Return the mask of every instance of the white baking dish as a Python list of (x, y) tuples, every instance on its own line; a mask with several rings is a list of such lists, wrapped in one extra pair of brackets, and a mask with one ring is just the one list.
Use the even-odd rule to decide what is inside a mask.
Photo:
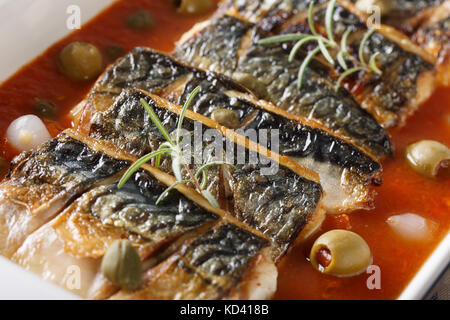
[[(2, 59), (0, 59), (0, 82), (6, 79), (25, 64), (41, 53), (52, 44), (72, 31), (66, 27), (67, 9), (70, 5), (78, 5), (81, 10), (81, 19), (83, 23), (89, 20), (105, 7), (111, 4), (115, 0), (0, 0), (0, 40), (2, 51)], [(53, 285), (48, 283), (16, 266), (0, 256), (0, 299), (10, 298), (37, 299), (70, 299), (75, 297), (71, 294)], [(450, 234), (441, 243), (400, 296), (399, 299), (422, 299), (450, 262)]]

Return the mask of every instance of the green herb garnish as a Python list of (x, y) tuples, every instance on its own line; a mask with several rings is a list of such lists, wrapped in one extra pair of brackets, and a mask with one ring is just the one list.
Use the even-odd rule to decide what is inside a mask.
[[(352, 30), (349, 28), (345, 31), (339, 44), (334, 40), (333, 23), (333, 16), (337, 0), (331, 0), (328, 5), (325, 16), (325, 26), (327, 37), (318, 34), (314, 25), (314, 0), (310, 3), (308, 11), (308, 22), (310, 30), (312, 34), (287, 34), (269, 37), (258, 41), (258, 45), (269, 45), (286, 42), (297, 41), (291, 50), (289, 57), (289, 62), (293, 61), (301, 47), (307, 43), (313, 41), (317, 42), (318, 47), (308, 53), (300, 67), (298, 75), (298, 88), (301, 89), (307, 67), (316, 55), (320, 52), (329, 63), (334, 66), (336, 63), (329, 51), (329, 48), (334, 48), (339, 51), (336, 56), (337, 63), (345, 70), (340, 76), (335, 86), (335, 90), (338, 91), (343, 80), (352, 74), (360, 71), (373, 72), (379, 75), (383, 73), (377, 66), (376, 59), (380, 52), (374, 53), (371, 57), (369, 63), (366, 63), (364, 57), (364, 49), (369, 38), (375, 31), (375, 29), (369, 29), (361, 41), (358, 54), (358, 59), (352, 56), (348, 51), (347, 40)], [(346, 58), (353, 62), (354, 67), (351, 68), (347, 65)]]
[[(205, 190), (207, 183), (207, 168), (217, 165), (228, 165), (236, 168), (231, 164), (226, 162), (220, 161), (211, 162), (204, 164), (193, 174), (188, 163), (184, 157), (180, 146), (181, 138), (182, 125), (186, 112), (200, 89), (200, 85), (190, 93), (179, 115), (175, 141), (171, 136), (158, 117), (150, 105), (143, 98), (139, 99), (142, 105), (155, 125), (166, 141), (160, 145), (158, 149), (142, 157), (132, 164), (128, 170), (123, 175), (118, 184), (118, 188), (121, 189), (134, 173), (144, 164), (155, 158), (155, 167), (159, 168), (161, 157), (166, 156), (170, 156), (172, 161), (172, 168), (177, 181), (166, 189), (158, 198), (155, 204), (158, 205), (169, 193), (172, 189), (181, 184), (186, 184), (190, 183), (194, 184), (198, 192), (204, 196), (212, 206), (218, 208), (219, 206), (217, 201), (208, 190)], [(183, 166), (191, 179), (183, 179), (182, 172), (182, 167)], [(201, 182), (197, 181), (201, 174)]]

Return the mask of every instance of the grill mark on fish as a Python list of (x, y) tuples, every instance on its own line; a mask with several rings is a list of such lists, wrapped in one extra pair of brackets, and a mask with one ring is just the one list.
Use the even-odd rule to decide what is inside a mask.
[[(267, 184), (267, 188), (260, 185), (252, 190), (244, 187), (247, 176), (259, 175), (262, 167), (260, 163), (248, 166), (237, 162), (238, 150), (246, 152), (242, 155), (248, 160), (258, 154), (252, 154), (254, 151), (234, 145), (235, 140), (229, 140), (222, 136), (223, 132), (216, 131), (214, 138), (226, 151), (231, 141), (233, 148), (233, 154), (215, 154), (215, 146), (208, 141), (203, 141), (202, 149), (208, 156), (207, 162), (213, 159), (234, 163), (237, 168), (231, 172), (228, 189), (231, 190), (233, 213), (238, 219), (259, 230), (271, 238), (274, 246), (274, 258), (278, 259), (298, 236), (308, 220), (318, 208), (318, 203), (322, 195), (322, 191), (319, 184), (297, 175), (282, 164), (277, 173), (264, 176), (272, 182)], [(90, 133), (92, 138), (108, 141), (137, 157), (141, 157), (146, 153), (153, 151), (165, 140), (151, 121), (140, 103), (142, 97), (150, 104), (169, 132), (177, 128), (178, 114), (172, 111), (177, 107), (172, 105), (170, 111), (163, 103), (170, 103), (138, 91), (125, 91), (117, 101), (106, 111), (98, 114), (93, 118)], [(277, 200), (278, 195), (266, 192), (269, 186), (276, 186), (284, 197), (278, 201), (278, 207), (271, 207), (272, 214), (269, 220), (265, 209), (254, 206), (260, 201), (269, 202)], [(220, 182), (218, 167), (210, 167), (207, 174), (213, 181), (209, 182), (207, 189), (217, 198), (219, 196)], [(182, 128), (190, 132), (194, 129), (194, 114), (188, 112)], [(164, 158), (161, 164), (161, 170), (172, 174), (171, 158)], [(202, 131), (219, 126), (210, 120), (209, 124), (197, 116), (196, 120), (203, 122)], [(142, 136), (146, 138), (139, 140), (140, 144), (135, 146), (130, 146), (126, 141), (133, 140), (133, 136)], [(260, 154), (260, 162), (265, 164), (274, 161)], [(254, 199), (249, 205), (244, 200), (248, 200), (247, 191), (251, 191)], [(192, 167), (194, 171), (200, 166), (194, 159)], [(289, 165), (296, 168), (296, 164), (286, 161)], [(289, 230), (285, 232), (280, 232), (287, 225)], [(284, 180), (278, 177), (284, 175)]]
[[(242, 129), (266, 129), (270, 132), (274, 129), (280, 130), (280, 154), (292, 157), (300, 164), (312, 170), (318, 171), (326, 192), (324, 203), (330, 213), (359, 208), (366, 208), (371, 206), (373, 195), (368, 186), (374, 181), (379, 181), (381, 166), (357, 147), (334, 136), (316, 123), (284, 113), (279, 109), (257, 100), (242, 86), (223, 76), (190, 67), (191, 73), (183, 73), (183, 78), (175, 83), (164, 82), (166, 86), (157, 83), (157, 89), (151, 88), (153, 84), (163, 77), (152, 72), (148, 85), (138, 84), (143, 89), (160, 95), (181, 106), (195, 87), (200, 86), (200, 90), (192, 104), (192, 111), (210, 118), (214, 110), (221, 109), (232, 110), (239, 119)], [(107, 92), (104, 87), (113, 88), (114, 84), (121, 81), (113, 77), (123, 76), (112, 66), (94, 88), (90, 96), (92, 103), (88, 102), (95, 110), (106, 110), (118, 96), (112, 93), (107, 100), (95, 98)], [(169, 57), (149, 49), (137, 48), (128, 55), (142, 55), (148, 60), (144, 65), (152, 65), (159, 69), (158, 61), (167, 60), (162, 64), (173, 73), (180, 74), (176, 69), (187, 67)], [(153, 149), (143, 146), (147, 138), (136, 129), (134, 134), (120, 141), (127, 145), (128, 150), (136, 155), (141, 155)], [(138, 116), (132, 111), (124, 111), (123, 115), (130, 113), (130, 119), (124, 119), (124, 127), (133, 126), (134, 119), (144, 115), (141, 109)], [(107, 129), (110, 134), (120, 136), (121, 127), (116, 127), (115, 130)], [(122, 60), (129, 61), (144, 60), (142, 58), (125, 56)], [(386, 137), (386, 150), (392, 149), (392, 145)], [(335, 193), (339, 193), (332, 202), (327, 200)], [(110, 120), (115, 119), (119, 114), (110, 115)], [(175, 120), (166, 119), (167, 123), (172, 122), (172, 127)], [(127, 62), (121, 62), (122, 67)], [(133, 82), (128, 85), (134, 86)]]
[(111, 299), (219, 299), (229, 297), (232, 291), (243, 279), (245, 272), (259, 256), (263, 254), (263, 250), (269, 243), (247, 231), (230, 224), (223, 224), (186, 243), (181, 249), (164, 263), (156, 268), (149, 270), (144, 288), (135, 292), (127, 292), (123, 290)]
[[(371, 115), (360, 107), (350, 94), (343, 89), (336, 93), (334, 89), (333, 79), (328, 76), (325, 66), (316, 63), (307, 68), (303, 88), (299, 91), (297, 87), (297, 78), (301, 60), (298, 59), (292, 63), (288, 63), (289, 52), (278, 45), (269, 47), (256, 45), (256, 41), (263, 37), (261, 29), (253, 26), (253, 43), (239, 60), (238, 66), (234, 70), (231, 65), (227, 69), (217, 70), (217, 65), (212, 57), (202, 57), (202, 67), (207, 63), (213, 65), (215, 70), (225, 74), (230, 74), (232, 78), (251, 90), (260, 98), (271, 102), (278, 107), (291, 113), (309, 119), (314, 119), (333, 132), (348, 139), (378, 157), (392, 153), (392, 147), (387, 134)], [(233, 26), (243, 24), (248, 25), (248, 22), (229, 16), (223, 16), (195, 35), (192, 39), (185, 42), (174, 51), (174, 56), (195, 66), (195, 59), (191, 60), (184, 53), (198, 43), (203, 43), (204, 34), (208, 40), (211, 34), (218, 30), (232, 34)], [(210, 46), (216, 44), (211, 41)], [(215, 25), (221, 25), (220, 29)]]
[(6, 256), (10, 256), (18, 247), (28, 235), (57, 214), (71, 202), (74, 198), (95, 185), (103, 182), (115, 175), (126, 167), (127, 162), (118, 160), (92, 150), (65, 134), (60, 135), (44, 144), (35, 151), (21, 154), (13, 162), (11, 171), (6, 180), (0, 186), (0, 211), (1, 227), (0, 231), (1, 239), (0, 252)]

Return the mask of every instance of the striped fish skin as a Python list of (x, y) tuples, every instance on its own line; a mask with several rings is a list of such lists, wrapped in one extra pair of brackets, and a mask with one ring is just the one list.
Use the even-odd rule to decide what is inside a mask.
[[(157, 259), (158, 252), (172, 243), (179, 237), (187, 235), (218, 220), (219, 216), (198, 206), (175, 190), (166, 199), (162, 205), (156, 206), (155, 202), (166, 187), (147, 172), (141, 169), (119, 190), (116, 183), (98, 186), (85, 193), (53, 220), (31, 234), (13, 256), (12, 260), (27, 269), (85, 298), (96, 299), (107, 298), (118, 290), (102, 276), (100, 269), (101, 260), (111, 244), (117, 239), (129, 239), (137, 249), (142, 260)], [(81, 286), (67, 286), (67, 270), (76, 266), (82, 270), (83, 277)]]
[[(393, 0), (389, 1), (383, 1), (381, 8), (382, 8), (381, 12), (382, 23), (393, 26), (395, 28), (409, 35), (411, 35), (418, 26), (428, 14), (428, 13), (448, 0)], [(366, 12), (370, 9), (369, 6), (370, 5), (369, 1), (351, 0), (358, 9)]]
[(0, 253), (8, 257), (13, 253), (28, 235), (57, 214), (74, 198), (94, 185), (110, 178), (126, 167), (127, 162), (118, 160), (92, 150), (63, 133), (44, 144), (34, 152), (23, 153), (14, 160), (10, 174), (0, 185), (0, 219), (1, 223), (0, 234), (1, 238)]
[[(395, 126), (399, 124), (403, 124), (407, 116), (411, 114), (420, 104), (430, 96), (433, 90), (433, 84), (425, 83), (435, 81), (427, 78), (434, 76), (434, 66), (415, 53), (407, 51), (399, 45), (388, 39), (379, 32), (375, 32), (367, 40), (364, 53), (365, 61), (369, 61), (370, 57), (377, 52), (381, 53), (377, 58), (377, 66), (384, 72), (381, 76), (371, 73), (358, 74), (356, 79), (351, 80), (351, 90), (361, 105), (375, 116), (379, 122), (386, 126)], [(333, 18), (333, 22), (336, 40), (339, 41), (347, 28), (351, 28), (353, 32), (349, 38), (348, 44), (354, 57), (358, 58), (359, 47), (363, 37), (368, 30), (359, 18), (341, 6), (337, 5)], [(315, 22), (319, 25), (324, 25), (326, 8), (319, 8), (315, 14)], [(302, 21), (301, 26), (302, 31), (307, 25), (307, 21)]]
[[(188, 71), (187, 67), (165, 55), (145, 48), (136, 48), (106, 72), (102, 79), (95, 86), (87, 104), (93, 108), (94, 112), (104, 110), (112, 104), (123, 87), (137, 87), (160, 95), (179, 105), (183, 105), (191, 91), (198, 86), (202, 87), (191, 105), (193, 111), (209, 118), (216, 109), (228, 109), (233, 111), (242, 125), (241, 129), (264, 129), (270, 132), (274, 129), (279, 130), (279, 151), (281, 155), (289, 156), (300, 164), (319, 173), (326, 194), (324, 204), (330, 213), (370, 207), (372, 194), (369, 188), (370, 184), (378, 182), (381, 167), (379, 163), (351, 144), (333, 136), (325, 131), (296, 120), (290, 119), (257, 105), (258, 101), (249, 101), (245, 96), (249, 94), (241, 85), (221, 75), (192, 68)], [(139, 157), (151, 150), (143, 145), (146, 137), (139, 134), (139, 127), (132, 136), (122, 139), (120, 143), (127, 146), (127, 150)], [(128, 74), (140, 68), (150, 70), (145, 82), (141, 80), (145, 77), (140, 74), (140, 81), (136, 83), (125, 79), (132, 78)], [(383, 152), (392, 153), (392, 146), (386, 134), (380, 142), (385, 145)], [(120, 127), (113, 129), (99, 129), (109, 131), (111, 136), (116, 135), (120, 138)], [(129, 122), (123, 122), (125, 127), (132, 127), (134, 119), (142, 115), (142, 109), (141, 114), (133, 116)], [(117, 117), (117, 113), (108, 117), (112, 121)], [(139, 61), (142, 66), (136, 66), (134, 61)], [(174, 123), (175, 119), (165, 121)], [(336, 196), (331, 199), (331, 194)]]
[(118, 189), (116, 183), (91, 190), (84, 201), (78, 204), (78, 208), (81, 212), (90, 214), (99, 219), (106, 225), (117, 226), (134, 233), (151, 242), (167, 242), (175, 237), (219, 218), (218, 216), (203, 209), (177, 192), (173, 192), (165, 199), (161, 205), (154, 205), (157, 199), (167, 187), (143, 170), (139, 170), (122, 188)]
[[(203, 155), (205, 162), (209, 159), (232, 162), (236, 166), (225, 179), (229, 183), (225, 187), (229, 192), (224, 200), (228, 201), (233, 209), (231, 213), (250, 226), (266, 234), (273, 242), (274, 247), (273, 252), (274, 259), (281, 257), (289, 245), (295, 240), (310, 218), (318, 209), (318, 204), (322, 194), (322, 190), (319, 184), (299, 176), (285, 167), (280, 166), (277, 173), (261, 176), (262, 163), (270, 163), (269, 159), (263, 158), (260, 154), (260, 163), (254, 164), (242, 164), (237, 161), (238, 150), (243, 150), (232, 143), (233, 147), (232, 160), (225, 154), (215, 154), (215, 145), (203, 140), (202, 151), (207, 154), (208, 159)], [(178, 115), (161, 106), (150, 97), (139, 91), (125, 91), (117, 101), (108, 110), (93, 117), (90, 134), (93, 138), (110, 142), (138, 157), (157, 149), (165, 140), (149, 118), (141, 104), (139, 99), (144, 98), (154, 110), (170, 133), (177, 128)], [(216, 166), (208, 168), (208, 184), (207, 188), (216, 198), (223, 198), (221, 191), (220, 167)], [(161, 170), (172, 174), (172, 166), (171, 159), (164, 157), (161, 163)], [(217, 131), (214, 139), (222, 139), (217, 141), (226, 151), (230, 142), (226, 139)], [(189, 132), (194, 130), (194, 121), (186, 117), (183, 123), (183, 128)], [(200, 165), (193, 160), (191, 167), (194, 173)], [(245, 149), (244, 157), (248, 161), (250, 157), (249, 151)], [(202, 126), (203, 134), (208, 129), (206, 126)], [(183, 171), (188, 180), (187, 172)], [(129, 141), (135, 142), (130, 146)]]
[[(347, 91), (343, 89), (336, 93), (334, 89), (334, 80), (328, 76), (325, 66), (315, 63), (307, 68), (302, 89), (298, 91), (298, 71), (302, 61), (298, 59), (289, 64), (288, 60), (289, 52), (279, 45), (269, 46), (260, 46), (256, 42), (263, 37), (262, 33), (269, 35), (260, 29), (235, 17), (226, 15), (216, 20), (180, 45), (173, 53), (175, 57), (192, 65), (210, 69), (214, 71), (229, 75), (235, 80), (251, 90), (260, 98), (271, 102), (276, 106), (293, 114), (309, 119), (316, 120), (331, 131), (352, 141), (377, 157), (392, 153), (392, 147), (387, 133), (367, 111), (363, 110)], [(250, 40), (248, 48), (240, 50), (239, 55), (234, 64), (229, 64), (226, 69), (219, 69), (217, 62), (213, 60), (213, 56), (200, 56), (202, 47), (215, 46), (218, 51), (222, 47), (212, 40), (209, 44), (203, 42), (215, 38), (210, 35), (219, 32), (231, 35), (237, 25), (244, 25), (248, 26), (247, 38), (251, 32), (251, 39), (237, 39), (233, 37), (233, 41), (239, 41), (240, 47)], [(229, 57), (238, 53), (228, 52)]]
[[(175, 254), (164, 263), (148, 272), (146, 282), (141, 290), (134, 292), (122, 291), (112, 297), (113, 299), (214, 299), (233, 298), (236, 286), (245, 286), (246, 278), (245, 270), (254, 269), (261, 264), (261, 258), (264, 254), (264, 249), (270, 244), (247, 231), (230, 224), (223, 224), (203, 234), (186, 244)], [(260, 286), (266, 286), (273, 287), (276, 277), (276, 268), (265, 269), (265, 280), (260, 282)], [(240, 288), (241, 292), (248, 291)], [(240, 298), (249, 298), (248, 295)]]

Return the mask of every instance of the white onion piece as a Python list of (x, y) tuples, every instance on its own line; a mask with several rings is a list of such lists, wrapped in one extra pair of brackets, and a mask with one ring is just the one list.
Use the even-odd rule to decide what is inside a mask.
[(427, 241), (432, 239), (435, 231), (437, 227), (437, 223), (430, 220), (422, 217), (420, 215), (409, 213), (404, 214), (389, 217), (386, 221), (393, 231), (406, 240), (411, 241)]
[(12, 146), (21, 151), (27, 151), (35, 148), (44, 142), (50, 139), (51, 137), (45, 125), (40, 118), (34, 115), (26, 115), (18, 118), (12, 122), (8, 128), (6, 137)]

